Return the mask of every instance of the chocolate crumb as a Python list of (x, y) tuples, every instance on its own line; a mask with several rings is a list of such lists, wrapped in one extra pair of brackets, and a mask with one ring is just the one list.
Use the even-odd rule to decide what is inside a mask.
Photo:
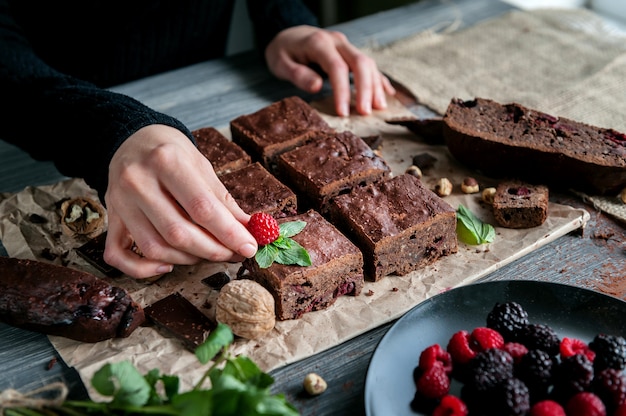
[(48, 371), (52, 369), (56, 364), (58, 360), (55, 356), (54, 358), (53, 358), (49, 361), (47, 365), (47, 369)]
[(44, 224), (48, 222), (48, 220), (44, 217), (38, 214), (32, 213), (30, 215), (29, 213), (28, 219), (31, 223), (36, 224)]
[(374, 295), (374, 291), (370, 290), (369, 290), (364, 294), (367, 296), (372, 296)]
[(58, 257), (57, 254), (52, 252), (50, 248), (46, 247), (47, 248), (43, 248), (40, 253), (41, 257), (42, 257), (47, 260), (52, 261), (56, 259)]
[(397, 292), (400, 290), (396, 287), (393, 287), (392, 290), (393, 292)]
[(202, 283), (216, 290), (219, 290), (232, 279), (224, 272), (218, 272), (201, 280), (201, 284)]

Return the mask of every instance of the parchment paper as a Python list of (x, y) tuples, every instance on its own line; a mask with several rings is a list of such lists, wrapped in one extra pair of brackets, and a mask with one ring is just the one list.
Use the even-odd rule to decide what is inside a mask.
[[(497, 241), (487, 246), (468, 246), (461, 243), (457, 254), (446, 257), (423, 269), (404, 276), (389, 276), (376, 283), (367, 281), (360, 297), (343, 296), (327, 310), (305, 314), (301, 319), (278, 322), (273, 330), (262, 339), (254, 341), (236, 339), (233, 352), (248, 355), (266, 372), (330, 348), (400, 316), (428, 297), (450, 288), (472, 282), (543, 245), (583, 225), (589, 218), (587, 211), (550, 203), (548, 219), (542, 226), (526, 230), (512, 230), (497, 228)], [(27, 189), (15, 194), (3, 194), (0, 203), (0, 237), (10, 256), (47, 260), (40, 255), (45, 248), (59, 255), (54, 262), (85, 270), (104, 277), (72, 251), (83, 242), (60, 235), (59, 217), (55, 209), (57, 201), (67, 197), (96, 195), (82, 180), (70, 180), (54, 185)], [(189, 388), (198, 380), (205, 369), (200, 367), (194, 355), (182, 347), (179, 341), (150, 327), (141, 327), (125, 339), (115, 339), (93, 344), (82, 343), (59, 337), (49, 337), (52, 343), (66, 363), (78, 370), (93, 399), (99, 399), (90, 382), (93, 373), (106, 363), (130, 360), (143, 374), (156, 367), (164, 374), (180, 376), (183, 390)], [(485, 221), (496, 225), (488, 207), (479, 202), (479, 194), (465, 195), (460, 192), (459, 185), (468, 172), (455, 163), (445, 147), (428, 145), (404, 127), (388, 125), (383, 121), (394, 117), (411, 115), (397, 102), (392, 100), (389, 110), (376, 112), (372, 117), (353, 116), (347, 119), (330, 116), (331, 101), (314, 103), (325, 119), (339, 130), (350, 130), (359, 135), (383, 134), (383, 155), (396, 174), (404, 172), (415, 154), (429, 152), (438, 159), (433, 171), (426, 171), (422, 180), (430, 186), (441, 176), (447, 176), (455, 186), (454, 194), (445, 198), (454, 206), (463, 203)], [(123, 276), (111, 281), (131, 291), (133, 297), (145, 306), (175, 291), (180, 292), (210, 317), (214, 316), (213, 306), (218, 293), (199, 281), (218, 271), (225, 271), (233, 278), (240, 264), (206, 263), (176, 269), (153, 284), (145, 284)], [(48, 219), (46, 224), (33, 223), (28, 219), (33, 212)], [(487, 178), (477, 177), (482, 186), (496, 184)], [(228, 134), (228, 128), (222, 128), (223, 133)]]

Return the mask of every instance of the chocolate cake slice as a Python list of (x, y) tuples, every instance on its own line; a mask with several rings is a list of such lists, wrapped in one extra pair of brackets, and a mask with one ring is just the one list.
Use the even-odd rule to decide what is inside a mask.
[(31, 260), (0, 257), (0, 321), (13, 326), (46, 334), (60, 336), (84, 342), (96, 342), (118, 337), (128, 337), (145, 319), (143, 310), (124, 289), (114, 286), (92, 274), (67, 267)]
[(251, 157), (239, 146), (231, 141), (216, 129), (212, 127), (205, 127), (192, 131), (198, 149), (211, 163), (217, 176), (243, 167), (251, 163)]
[(441, 257), (457, 252), (458, 248), (456, 229), (456, 213), (454, 208), (423, 185), (419, 179), (409, 174), (402, 174), (389, 180), (372, 184), (365, 187), (354, 188), (351, 192), (335, 197), (329, 205), (329, 216), (332, 223), (337, 225), (363, 251), (365, 277), (369, 280), (377, 281), (389, 274), (403, 275), (432, 263)]
[(274, 297), (276, 304), (276, 315), (278, 320), (297, 319), (307, 312), (325, 309), (332, 305), (340, 295), (359, 295), (364, 284), (362, 267), (363, 263), (362, 255), (358, 248), (317, 212), (312, 209), (303, 214), (278, 220), (279, 223), (300, 220), (308, 223), (301, 232), (292, 238), (308, 251), (312, 262), (311, 266), (285, 265), (274, 263), (269, 268), (260, 268), (254, 258), (244, 260), (240, 276), (251, 278), (265, 287)]
[(548, 215), (549, 191), (547, 187), (542, 185), (535, 185), (518, 181), (506, 181), (501, 183), (497, 186), (492, 207), (495, 219), (503, 227), (516, 229), (536, 227), (544, 223)]

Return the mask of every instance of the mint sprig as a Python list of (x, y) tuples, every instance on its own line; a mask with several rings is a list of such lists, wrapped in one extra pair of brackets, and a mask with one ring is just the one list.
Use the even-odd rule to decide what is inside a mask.
[(294, 406), (287, 402), (283, 394), (271, 394), (270, 387), (275, 380), (264, 372), (249, 358), (243, 355), (235, 356), (228, 351), (234, 339), (231, 329), (227, 325), (219, 323), (216, 329), (210, 333), (206, 341), (195, 350), (195, 354), (201, 364), (212, 363), (191, 391), (179, 392), (179, 377), (170, 375), (161, 375), (158, 369), (151, 370), (144, 376), (128, 361), (106, 364), (93, 375), (92, 384), (98, 393), (112, 399), (102, 402), (86, 401), (66, 401), (61, 405), (51, 409), (21, 408), (5, 409), (7, 415), (27, 415), (32, 416), (57, 415), (148, 415), (199, 416), (213, 415), (218, 416), (253, 416), (258, 415), (297, 416), (299, 413)]
[(279, 225), (279, 237), (273, 242), (259, 248), (255, 256), (255, 258), (260, 268), (266, 268), (271, 266), (274, 262), (285, 265), (311, 266), (311, 260), (307, 251), (301, 245), (291, 238), (301, 232), (305, 227), (307, 223), (304, 221), (293, 221), (283, 223)]
[(474, 245), (486, 244), (494, 241), (495, 237), (495, 230), (493, 226), (480, 220), (479, 218), (464, 206), (460, 204), (457, 210), (457, 225), (456, 229), (458, 238), (467, 244)]

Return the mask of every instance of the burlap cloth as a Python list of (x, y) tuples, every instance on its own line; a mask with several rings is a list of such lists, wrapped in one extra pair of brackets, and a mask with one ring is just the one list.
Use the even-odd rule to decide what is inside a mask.
[[(432, 29), (383, 47), (372, 46), (365, 49), (377, 62), (381, 69), (410, 90), (420, 103), (443, 115), (452, 97), (471, 99), (475, 97), (490, 98), (503, 103), (516, 102), (555, 115), (626, 132), (626, 37), (607, 24), (597, 15), (585, 9), (539, 9), (530, 11), (515, 11), (461, 30), (455, 30), (460, 21), (444, 22), (444, 27), (437, 25)], [(585, 201), (626, 222), (626, 206), (615, 196), (583, 195)]]

